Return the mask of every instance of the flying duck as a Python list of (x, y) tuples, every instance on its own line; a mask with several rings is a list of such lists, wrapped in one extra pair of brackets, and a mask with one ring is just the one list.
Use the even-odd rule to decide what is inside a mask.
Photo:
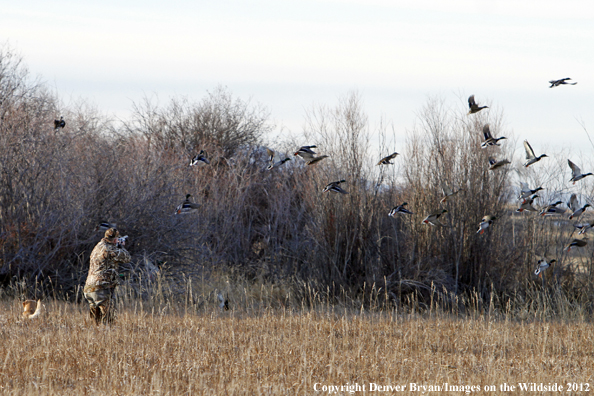
[(468, 114), (472, 114), (476, 113), (485, 108), (488, 108), (488, 106), (484, 106), (480, 107), (476, 104), (474, 97), (474, 95), (472, 95), (468, 98), (469, 108), (470, 109)]
[(563, 249), (566, 251), (570, 251), (572, 247), (583, 247), (587, 245), (587, 240), (575, 239), (567, 245), (568, 246)]
[(186, 198), (184, 202), (179, 205), (176, 209), (175, 215), (176, 214), (187, 214), (192, 213), (198, 210), (200, 206), (199, 204), (191, 202), (189, 199), (191, 196), (191, 194), (186, 194)]
[(310, 158), (312, 159), (306, 160), (306, 165), (312, 165), (324, 159), (324, 158), (328, 158), (328, 155), (323, 155), (319, 156)]
[(305, 161), (312, 159), (315, 155), (317, 153), (312, 150), (314, 148), (318, 148), (314, 145), (310, 145), (312, 146), (302, 146), (298, 151), (294, 153), (295, 156), (299, 156), (305, 160), (307, 160)]
[(568, 159), (568, 164), (572, 171), (572, 178), (568, 181), (573, 181), (573, 185), (575, 182), (580, 180), (586, 177), (586, 176), (593, 175), (593, 173), (582, 174), (580, 168)]
[(340, 184), (346, 182), (345, 180), (341, 180), (339, 181), (331, 182), (324, 188), (322, 192), (326, 192), (330, 191), (335, 193), (348, 194), (348, 192), (342, 189), (339, 185)]
[(586, 208), (591, 206), (590, 204), (586, 204), (582, 207), (579, 207), (579, 203), (576, 195), (575, 193), (571, 195), (568, 205), (572, 213), (569, 217), (570, 220), (574, 218), (574, 217), (578, 218), (583, 214), (586, 209)]
[(533, 195), (537, 192), (543, 189), (541, 188), (543, 187), (538, 187), (538, 188), (531, 190), (525, 182), (520, 182), (520, 185), (521, 189), (520, 194), (517, 199), (524, 201), (528, 198)]
[(415, 214), (404, 207), (408, 205), (407, 202), (402, 203), (402, 204), (395, 207), (389, 212), (389, 216), (392, 217), (393, 217), (398, 213), (411, 214)]
[(435, 211), (429, 214), (422, 222), (422, 223), (427, 224), (434, 226), (446, 226), (437, 219), (443, 214), (449, 212), (445, 209), (440, 209), (442, 210)]
[(393, 164), (393, 163), (389, 161), (393, 159), (399, 154), (396, 152), (393, 153), (383, 158), (377, 163), (378, 167), (380, 165), (388, 165)]
[(518, 212), (523, 212), (524, 210), (529, 211), (538, 212), (538, 210), (532, 206), (532, 204), (535, 198), (540, 197), (537, 195), (533, 195), (533, 196), (525, 198), (520, 204), (519, 208), (515, 211)]
[(208, 160), (206, 151), (202, 150), (200, 150), (199, 154), (198, 154), (192, 158), (190, 162), (190, 166), (201, 165), (210, 164), (210, 161)]
[(548, 156), (545, 154), (541, 154), (540, 156), (536, 157), (532, 148), (526, 139), (523, 144), (526, 152), (526, 160), (527, 160), (524, 164), (525, 168), (539, 161), (543, 158)]
[(578, 83), (576, 82), (570, 83), (566, 82), (572, 79), (570, 78), (565, 78), (561, 79), (548, 81), (552, 85), (548, 88), (551, 88), (562, 85), (575, 85)]
[(312, 165), (324, 159), (324, 158), (328, 158), (328, 155), (315, 156), (316, 152), (313, 151), (312, 148), (316, 148), (315, 144), (310, 146), (302, 146), (298, 151), (294, 153), (295, 156), (299, 156), (306, 161), (306, 165)]
[(505, 159), (498, 161), (491, 157), (490, 156), (489, 161), (490, 167), (489, 165), (489, 170), (493, 170), (503, 166), (507, 164), (510, 164), (510, 161), (506, 159)]
[(266, 170), (270, 170), (279, 166), (292, 159), (288, 157), (278, 161), (274, 162), (275, 153), (274, 151), (267, 148), (266, 148), (269, 158), (269, 164), (266, 169)]
[(496, 217), (489, 215), (485, 215), (482, 219), (479, 225), (479, 229), (478, 229), (477, 233), (483, 234), (486, 229), (491, 225), (492, 225), (494, 220), (496, 220)]
[(441, 186), (444, 196), (441, 200), (440, 203), (442, 203), (446, 202), (448, 198), (456, 194), (460, 191), (462, 191), (462, 189), (457, 189), (459, 190), (454, 191), (447, 185), (442, 180), (441, 185)]
[(550, 260), (548, 263), (546, 259), (540, 259), (542, 260), (538, 260), (537, 266), (535, 271), (534, 273), (535, 275), (542, 276), (541, 273), (542, 272), (550, 267), (550, 265), (556, 262), (556, 260)]
[(54, 126), (56, 131), (57, 130), (60, 128), (64, 128), (66, 123), (65, 122), (62, 115), (61, 115), (60, 120), (55, 119), (54, 122)]
[(490, 146), (500, 146), (499, 142), (497, 141), (504, 139), (508, 139), (505, 137), (493, 138), (493, 137), (490, 131), (489, 124), (485, 124), (483, 128), (484, 141), (481, 145), (482, 149), (486, 148)]
[(558, 201), (556, 202), (548, 205), (543, 208), (540, 213), (541, 216), (553, 215), (557, 214), (561, 214), (565, 213), (565, 209), (561, 208), (558, 207), (558, 205), (562, 204), (562, 201)]
[(582, 235), (586, 233), (590, 228), (594, 227), (594, 222), (590, 223), (588, 223), (574, 224), (574, 227), (580, 230), (578, 234), (578, 235)]

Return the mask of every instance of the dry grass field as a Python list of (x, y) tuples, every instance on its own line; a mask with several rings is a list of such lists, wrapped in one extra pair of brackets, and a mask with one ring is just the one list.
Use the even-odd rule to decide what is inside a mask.
[[(501, 384), (536, 383), (563, 385), (565, 390), (568, 383), (594, 384), (594, 327), (585, 320), (562, 321), (529, 319), (521, 321), (477, 315), (473, 318), (458, 318), (445, 314), (364, 313), (328, 308), (295, 311), (263, 309), (259, 312), (246, 310), (221, 312), (217, 309), (200, 313), (176, 313), (171, 310), (144, 310), (139, 306), (122, 309), (116, 325), (96, 327), (86, 316), (86, 305), (47, 301), (43, 317), (36, 321), (23, 321), (20, 316), (20, 303), (5, 301), (1, 303), (0, 393), (19, 395), (117, 395), (266, 394), (352, 394), (342, 385), (357, 384), (368, 393), (381, 393), (373, 386), (405, 385), (403, 394), (423, 394), (411, 389), (411, 383), (420, 386), (468, 386), (460, 391), (442, 389), (442, 394), (501, 394)], [(496, 392), (485, 392), (484, 386), (496, 386)], [(337, 393), (333, 393), (331, 386), (338, 386)]]

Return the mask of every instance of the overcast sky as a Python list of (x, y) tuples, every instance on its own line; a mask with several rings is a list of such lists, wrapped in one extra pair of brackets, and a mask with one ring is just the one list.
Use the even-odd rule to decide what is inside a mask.
[[(227, 86), (235, 96), (259, 102), (268, 108), (275, 123), (297, 134), (303, 127), (304, 110), (315, 103), (335, 106), (338, 97), (356, 89), (361, 94), (372, 125), (381, 117), (392, 122), (398, 137), (413, 127), (416, 115), (430, 96), (442, 96), (450, 105), (465, 108), (467, 96), (475, 93), (477, 100), (503, 110), (507, 126), (519, 141), (528, 138), (537, 152), (541, 146), (592, 149), (576, 118), (583, 120), (594, 138), (594, 5), (588, 1), (559, 2), (555, 1), (348, 1), (125, 1), (38, 1), (4, 2), (0, 16), (0, 39), (22, 54), (32, 74), (40, 77), (56, 90), (66, 105), (82, 98), (96, 105), (102, 111), (124, 119), (129, 116), (133, 103), (155, 93), (164, 105), (173, 94), (199, 100), (219, 85)], [(579, 84), (549, 89), (547, 81), (569, 76)]]

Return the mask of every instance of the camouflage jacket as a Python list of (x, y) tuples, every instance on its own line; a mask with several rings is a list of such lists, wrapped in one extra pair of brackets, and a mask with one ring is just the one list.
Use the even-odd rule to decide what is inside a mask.
[(117, 286), (118, 268), (119, 263), (130, 263), (131, 257), (128, 251), (108, 242), (103, 238), (95, 247), (92, 252), (90, 258), (90, 266), (84, 290), (84, 292), (92, 292), (100, 289), (111, 288)]

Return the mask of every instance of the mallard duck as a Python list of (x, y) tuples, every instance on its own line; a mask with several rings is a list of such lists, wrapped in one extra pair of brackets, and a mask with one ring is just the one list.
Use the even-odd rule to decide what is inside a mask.
[(306, 161), (312, 159), (315, 155), (317, 153), (312, 150), (312, 148), (318, 148), (314, 145), (310, 146), (303, 146), (296, 152), (294, 154), (296, 157), (297, 155), (306, 160)]
[(487, 215), (482, 218), (482, 219), (479, 225), (479, 229), (478, 229), (477, 233), (482, 234), (483, 234), (486, 229), (491, 225), (496, 218), (495, 216)]
[(210, 161), (208, 160), (206, 151), (202, 150), (200, 150), (199, 154), (198, 154), (192, 158), (190, 162), (190, 166), (201, 165), (210, 164)]
[(117, 228), (117, 225), (114, 223), (105, 222), (101, 222), (100, 224), (95, 227), (94, 231), (96, 232), (100, 232), (104, 233), (106, 231), (110, 228)]
[(377, 163), (377, 166), (382, 165), (388, 165), (393, 164), (393, 163), (389, 161), (393, 159), (399, 154), (396, 152), (393, 153), (383, 158)]
[(302, 146), (298, 151), (294, 153), (295, 156), (299, 156), (306, 161), (306, 165), (312, 165), (324, 159), (324, 158), (328, 158), (328, 155), (323, 155), (316, 157), (315, 155), (316, 153), (312, 150), (310, 149), (317, 147), (314, 145), (312, 146)]
[(564, 202), (558, 201), (556, 202), (548, 205), (543, 208), (540, 213), (541, 216), (545, 216), (552, 215), (561, 214), (565, 213), (565, 209), (557, 207)]
[(593, 175), (593, 173), (582, 174), (580, 168), (568, 159), (568, 164), (572, 171), (572, 178), (568, 181), (573, 181), (573, 185), (575, 182), (580, 180), (590, 175)]
[(224, 297), (221, 293), (217, 293), (217, 297), (219, 301), (219, 307), (222, 309), (226, 311), (230, 309), (228, 299), (224, 298)]
[(504, 139), (508, 139), (505, 137), (493, 138), (493, 137), (490, 131), (489, 124), (485, 124), (483, 128), (484, 140), (484, 141), (481, 145), (482, 149), (486, 148), (490, 146), (499, 146), (501, 145), (497, 141)]
[(276, 167), (280, 166), (291, 159), (292, 158), (285, 158), (278, 161), (274, 162), (275, 153), (274, 151), (267, 148), (267, 152), (269, 157), (269, 164), (266, 169), (266, 170), (270, 170)]
[(176, 214), (187, 214), (192, 213), (198, 210), (200, 206), (199, 204), (191, 202), (189, 199), (191, 196), (191, 194), (186, 194), (186, 198), (184, 202), (179, 205), (176, 209), (175, 215)]
[(538, 195), (534, 195), (532, 196), (527, 198), (522, 201), (519, 207), (516, 211), (517, 212), (523, 212), (524, 210), (529, 211), (538, 212), (538, 210), (532, 206), (532, 204), (535, 198), (539, 197)]
[(415, 214), (404, 207), (408, 205), (407, 202), (402, 203), (402, 204), (395, 207), (389, 212), (389, 216), (392, 217), (393, 217), (398, 213), (411, 214)]
[(422, 222), (422, 223), (427, 224), (434, 226), (446, 226), (437, 219), (443, 214), (449, 212), (445, 209), (440, 209), (440, 210), (430, 213)]
[(533, 190), (529, 188), (527, 184), (523, 182), (520, 182), (520, 185), (521, 189), (520, 194), (517, 199), (524, 201), (528, 198), (533, 195), (537, 192), (543, 189), (541, 188), (543, 187), (539, 187)]
[(570, 83), (566, 82), (572, 79), (570, 78), (562, 78), (564, 79), (555, 80), (551, 80), (548, 82), (552, 85), (549, 88), (555, 87), (561, 85), (575, 85), (578, 83), (576, 82)]
[(488, 108), (488, 106), (484, 106), (480, 107), (476, 104), (475, 100), (474, 95), (472, 95), (468, 98), (469, 108), (470, 109), (468, 114), (472, 114), (476, 113), (485, 108)]
[(328, 158), (328, 155), (320, 155), (322, 156), (314, 157), (306, 161), (306, 165), (312, 165), (324, 159), (324, 158)]
[(344, 194), (348, 194), (348, 192), (342, 189), (339, 185), (339, 184), (347, 182), (345, 180), (341, 180), (339, 181), (331, 182), (324, 188), (322, 192), (331, 192)]
[(494, 170), (507, 164), (510, 164), (510, 161), (506, 159), (505, 159), (498, 161), (491, 157), (489, 159), (489, 165), (490, 163), (489, 170)]
[(442, 181), (441, 184), (441, 186), (444, 196), (440, 201), (440, 203), (442, 203), (446, 202), (448, 198), (456, 194), (461, 191), (464, 191), (461, 189), (457, 189), (459, 190), (454, 191)]
[(60, 120), (54, 120), (54, 124), (55, 130), (59, 130), (57, 129), (61, 128), (63, 129), (65, 126), (65, 122), (62, 115), (61, 115)]
[(585, 240), (577, 239), (573, 239), (573, 241), (568, 244), (564, 249), (566, 251), (570, 251), (572, 247), (583, 247), (587, 245), (587, 241)]
[(582, 235), (586, 233), (590, 228), (594, 227), (594, 222), (590, 223), (588, 223), (574, 224), (574, 227), (580, 230), (578, 234), (578, 235)]
[(548, 263), (546, 259), (540, 259), (542, 260), (538, 260), (538, 263), (536, 269), (534, 273), (536, 275), (541, 276), (541, 272), (542, 272), (550, 267), (550, 265), (556, 262), (554, 259), (549, 261)]
[(582, 207), (579, 207), (579, 203), (576, 195), (575, 193), (570, 196), (570, 200), (568, 204), (569, 207), (572, 212), (572, 213), (569, 217), (570, 220), (576, 217), (576, 218), (582, 215), (586, 209), (586, 208), (591, 206), (590, 204), (586, 204)]
[(539, 161), (543, 158), (548, 156), (545, 154), (539, 155), (541, 156), (536, 157), (532, 148), (528, 142), (526, 139), (524, 142), (524, 146), (526, 153), (526, 160), (527, 160), (524, 164), (525, 168)]
[(270, 162), (266, 169), (266, 170), (270, 170), (276, 167), (278, 167), (285, 163), (286, 162), (291, 160), (291, 158), (287, 158), (274, 162)]

